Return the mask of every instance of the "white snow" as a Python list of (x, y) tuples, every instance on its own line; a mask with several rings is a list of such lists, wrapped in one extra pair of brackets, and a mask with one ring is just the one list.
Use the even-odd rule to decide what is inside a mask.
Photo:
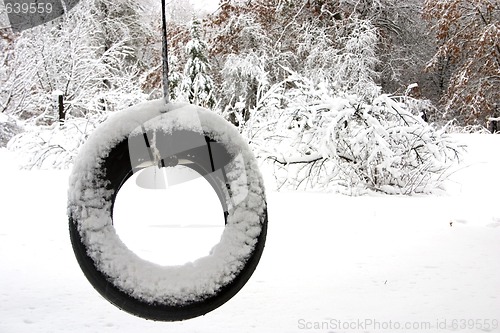
[(10, 119), (7, 117), (8, 116), (2, 113), (0, 113), (0, 123), (3, 123), (8, 121)]
[[(267, 244), (261, 262), (253, 276), (241, 292), (223, 306), (204, 316), (183, 322), (173, 323), (153, 322), (134, 317), (119, 310), (98, 295), (84, 277), (74, 257), (69, 240), (66, 212), (66, 193), (69, 171), (17, 171), (11, 161), (13, 153), (0, 148), (0, 224), (0, 333), (36, 332), (218, 332), (325, 332), (500, 332), (498, 327), (492, 328), (500, 319), (500, 209), (498, 203), (500, 156), (497, 152), (500, 144), (500, 136), (463, 134), (457, 137), (469, 145), (467, 159), (462, 169), (455, 173), (447, 195), (406, 197), (381, 195), (352, 197), (330, 194), (293, 192), (268, 192), (269, 227)], [(421, 329), (384, 330), (390, 323), (392, 327), (409, 323)], [(275, 178), (264, 170), (267, 184)]]
[[(162, 265), (182, 265), (208, 254), (213, 246), (218, 243), (224, 230), (223, 211), (217, 195), (211, 186), (204, 178), (189, 168), (179, 167), (172, 168), (172, 172), (183, 172), (182, 176), (175, 173), (176, 178), (188, 180), (180, 184), (171, 185), (168, 181), (170, 175), (162, 173), (163, 169), (152, 167), (133, 175), (123, 186), (118, 193), (114, 208), (113, 224), (119, 237), (127, 246), (131, 250), (143, 259)], [(148, 180), (156, 179), (158, 183), (144, 188), (144, 181), (138, 187), (135, 182), (143, 175), (145, 170), (156, 174), (150, 175)], [(187, 197), (194, 207), (187, 209), (185, 203)], [(129, 210), (131, 202), (139, 209)], [(170, 222), (165, 225), (165, 220)]]

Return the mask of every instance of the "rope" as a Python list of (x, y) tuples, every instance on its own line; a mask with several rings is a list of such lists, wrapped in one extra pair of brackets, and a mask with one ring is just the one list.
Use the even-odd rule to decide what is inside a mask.
[(168, 52), (167, 27), (166, 22), (166, 7), (165, 0), (161, 0), (162, 8), (162, 36), (163, 34), (162, 42), (162, 46), (163, 80), (163, 93), (166, 104), (170, 103), (169, 84), (169, 79), (168, 75), (169, 75)]

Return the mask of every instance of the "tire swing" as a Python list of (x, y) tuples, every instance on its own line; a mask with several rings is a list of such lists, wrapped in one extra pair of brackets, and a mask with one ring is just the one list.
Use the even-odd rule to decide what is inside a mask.
[[(256, 268), (264, 248), (267, 229), (267, 211), (263, 181), (256, 161), (248, 145), (235, 128), (213, 112), (193, 105), (168, 103), (167, 94), (164, 99), (147, 102), (117, 113), (102, 124), (89, 138), (77, 156), (70, 178), (68, 197), (69, 230), (74, 253), (83, 272), (91, 284), (105, 299), (126, 312), (147, 319), (165, 321), (179, 321), (203, 315), (222, 305), (235, 295), (247, 282)], [(179, 266), (161, 266), (139, 258), (119, 238), (113, 225), (113, 212), (114, 202), (121, 187), (135, 173), (152, 166), (170, 167), (182, 165), (195, 171), (207, 180), (216, 192), (224, 212), (225, 227), (220, 240), (212, 249), (209, 255)], [(166, 201), (164, 219), (169, 220), (168, 205)], [(164, 90), (167, 77), (164, 73)]]

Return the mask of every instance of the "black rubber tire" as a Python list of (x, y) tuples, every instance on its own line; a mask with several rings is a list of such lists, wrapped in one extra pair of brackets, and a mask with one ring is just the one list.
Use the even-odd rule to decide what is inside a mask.
[[(253, 251), (243, 267), (230, 283), (220, 288), (214, 296), (202, 300), (179, 306), (174, 306), (156, 303), (149, 303), (134, 297), (115, 286), (105, 274), (95, 265), (93, 260), (87, 253), (87, 249), (78, 230), (78, 224), (70, 214), (69, 219), (69, 229), (72, 246), (78, 262), (85, 275), (94, 288), (106, 299), (119, 308), (131, 314), (147, 319), (161, 321), (179, 321), (203, 315), (219, 307), (233, 297), (247, 282), (256, 268), (263, 252), (267, 231), (267, 208), (261, 218), (262, 228)], [(133, 173), (137, 171), (133, 168), (129, 151), (128, 137), (111, 148), (108, 156), (104, 158), (100, 166), (103, 175), (100, 179), (108, 182), (108, 189), (113, 191), (112, 199), (113, 203), (120, 188)], [(199, 158), (196, 151), (191, 150), (176, 156), (176, 158), (188, 159), (193, 163), (187, 165), (207, 179), (217, 193), (222, 202), (223, 192), (220, 187), (225, 185), (223, 179), (214, 178), (209, 169), (219, 167), (227, 161), (219, 161), (220, 166), (214, 165), (213, 159), (210, 164), (206, 158)], [(230, 159), (230, 155), (224, 147), (210, 138), (206, 137), (208, 144), (221, 150), (217, 156), (226, 156)], [(183, 132), (176, 133), (182, 136)], [(176, 141), (175, 137), (170, 139)]]

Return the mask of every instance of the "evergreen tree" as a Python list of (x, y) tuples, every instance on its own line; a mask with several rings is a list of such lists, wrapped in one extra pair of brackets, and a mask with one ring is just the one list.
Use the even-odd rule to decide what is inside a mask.
[(182, 88), (183, 80), (184, 82), (184, 77), (183, 73), (178, 71), (176, 67), (176, 63), (180, 60), (174, 55), (170, 55), (168, 60), (169, 62), (169, 87), (170, 101), (174, 101), (178, 99), (184, 99)]
[(199, 20), (193, 18), (193, 20), (190, 32), (191, 36), (191, 40), (187, 43), (186, 48), (187, 60), (184, 71), (185, 76), (184, 89), (190, 103), (209, 108), (213, 108), (216, 103), (213, 93), (213, 81), (209, 75), (210, 66), (206, 57), (207, 51), (207, 44), (201, 39), (201, 25)]

